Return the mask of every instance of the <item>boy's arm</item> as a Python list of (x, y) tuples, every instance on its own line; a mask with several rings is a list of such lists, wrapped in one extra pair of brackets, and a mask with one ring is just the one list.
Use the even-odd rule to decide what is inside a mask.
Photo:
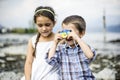
[(59, 52), (60, 54), (59, 49), (57, 52), (57, 46), (60, 40), (61, 39), (62, 39), (60, 35), (61, 34), (56, 34), (52, 45), (48, 53), (47, 54), (46, 59), (48, 64), (52, 65), (56, 65), (54, 64), (58, 63), (59, 59)]
[(49, 52), (48, 54), (48, 58), (49, 60), (52, 56), (53, 58), (53, 54), (54, 55), (58, 44), (62, 38), (60, 34), (58, 33), (56, 34), (55, 35), (55, 36), (52, 47), (51, 47)]
[(88, 59), (92, 59), (94, 55), (94, 54), (88, 45), (82, 40), (81, 40), (79, 36), (76, 36), (76, 40), (80, 46), (83, 51), (85, 55)]
[(48, 53), (48, 59), (52, 59), (50, 58), (53, 57), (55, 53), (57, 45), (57, 43), (55, 42), (54, 41), (52, 47), (51, 47), (49, 52)]
[(53, 45), (48, 52), (46, 58), (46, 62), (51, 65), (53, 66), (59, 64), (60, 60), (60, 56), (58, 55), (60, 55), (60, 51), (57, 49), (55, 49), (59, 46), (55, 45), (57, 43), (53, 43)]
[(68, 37), (72, 36), (74, 40), (76, 40), (83, 51), (85, 55), (88, 59), (92, 59), (94, 55), (94, 54), (90, 48), (85, 42), (81, 40), (80, 35), (81, 37), (85, 34), (84, 33), (80, 34), (82, 35), (78, 34), (78, 31), (77, 33), (73, 27), (72, 25), (71, 28), (72, 32), (70, 33)]

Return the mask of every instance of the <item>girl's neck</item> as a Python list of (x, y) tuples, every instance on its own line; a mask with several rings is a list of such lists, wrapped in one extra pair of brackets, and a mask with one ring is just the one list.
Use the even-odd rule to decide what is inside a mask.
[(54, 35), (56, 34), (52, 33), (47, 37), (44, 37), (40, 36), (39, 41), (40, 42), (45, 42), (52, 41), (54, 39)]

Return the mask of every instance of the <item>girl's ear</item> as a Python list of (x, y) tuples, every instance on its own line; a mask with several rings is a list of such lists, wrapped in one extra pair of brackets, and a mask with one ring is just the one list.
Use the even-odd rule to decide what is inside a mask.
[(55, 27), (56, 21), (54, 21), (53, 25), (54, 24)]

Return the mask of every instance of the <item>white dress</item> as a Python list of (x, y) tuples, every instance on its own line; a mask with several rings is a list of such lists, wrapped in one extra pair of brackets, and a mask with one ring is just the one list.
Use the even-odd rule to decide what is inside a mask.
[[(46, 54), (50, 48), (53, 42), (54, 41), (50, 41), (48, 42), (38, 42), (36, 48), (36, 57), (35, 57), (32, 65), (32, 69), (31, 80), (58, 80), (58, 74), (57, 76), (58, 67), (54, 66), (54, 67), (48, 64), (45, 59), (46, 55)], [(35, 46), (35, 42), (37, 41), (35, 41), (37, 36), (33, 36), (32, 39), (32, 44), (34, 48)]]
[[(46, 61), (45, 56), (46, 58), (46, 54), (50, 48), (53, 42), (54, 41), (51, 41), (47, 42), (38, 42), (36, 48), (36, 57), (35, 57), (32, 65), (32, 69), (31, 80), (59, 80), (58, 77), (58, 73), (57, 75), (58, 69), (58, 67), (49, 65)], [(34, 48), (35, 46), (36, 38), (37, 36), (36, 35), (32, 37), (32, 44)], [(20, 80), (25, 80), (23, 78)]]

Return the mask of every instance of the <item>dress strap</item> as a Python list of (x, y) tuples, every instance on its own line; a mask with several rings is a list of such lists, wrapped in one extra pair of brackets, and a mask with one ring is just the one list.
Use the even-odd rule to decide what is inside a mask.
[(33, 48), (35, 48), (35, 44), (37, 36), (37, 34), (33, 36), (32, 39), (32, 44)]

